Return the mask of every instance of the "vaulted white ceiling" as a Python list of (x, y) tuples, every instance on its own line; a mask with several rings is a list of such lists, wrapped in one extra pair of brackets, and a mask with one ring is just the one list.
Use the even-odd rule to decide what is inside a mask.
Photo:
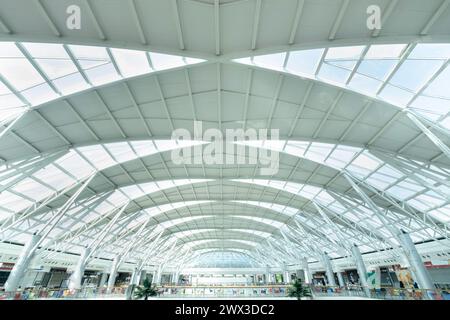
[[(24, 244), (33, 232), (48, 233), (40, 253), (45, 259), (57, 256), (59, 251), (79, 253), (84, 246), (94, 246), (98, 257), (109, 258), (122, 253), (132, 262), (143, 259), (150, 264), (175, 264), (204, 265), (209, 258), (247, 260), (246, 265), (296, 263), (302, 256), (314, 260), (324, 250), (334, 258), (346, 256), (350, 245), (357, 243), (362, 252), (375, 252), (399, 245), (388, 224), (409, 232), (415, 242), (436, 240), (445, 251), (450, 219), (449, 100), (448, 91), (450, 47), (450, 1), (270, 0), (205, 1), (185, 0), (102, 0), (58, 1), (0, 0), (0, 156), (1, 160), (0, 240)], [(246, 146), (280, 152), (278, 173), (268, 176), (260, 175), (261, 164), (173, 164), (170, 153), (178, 148), (210, 143), (206, 141), (170, 141), (173, 130), (182, 127), (193, 133), (194, 121), (202, 121), (204, 129), (280, 129), (278, 141), (245, 141)], [(379, 5), (383, 13), (382, 30), (367, 30), (367, 6)], [(82, 16), (81, 30), (66, 29), (66, 7), (79, 4)], [(386, 252), (386, 256), (396, 256), (395, 249)], [(52, 217), (60, 215), (61, 219), (54, 223)], [(210, 262), (214, 266), (227, 264)]]

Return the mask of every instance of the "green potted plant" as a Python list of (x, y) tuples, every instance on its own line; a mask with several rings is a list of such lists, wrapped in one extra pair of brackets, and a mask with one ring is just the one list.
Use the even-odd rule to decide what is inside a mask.
[(297, 300), (299, 300), (303, 297), (312, 297), (311, 292), (309, 287), (304, 286), (301, 280), (302, 279), (296, 279), (294, 283), (292, 285), (288, 290), (288, 296), (297, 298)]
[(151, 284), (151, 282), (147, 279), (145, 279), (142, 286), (137, 286), (134, 291), (134, 295), (135, 299), (141, 299), (148, 300), (148, 297), (156, 296), (157, 295), (156, 286)]

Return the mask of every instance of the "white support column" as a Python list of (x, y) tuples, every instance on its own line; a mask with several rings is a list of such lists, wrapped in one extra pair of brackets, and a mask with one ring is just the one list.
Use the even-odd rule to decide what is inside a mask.
[(30, 262), (34, 256), (36, 247), (36, 245), (40, 240), (42, 236), (36, 235), (32, 235), (30, 241), (26, 244), (22, 250), (20, 255), (11, 272), (4, 286), (6, 292), (16, 291), (19, 284), (28, 268)]
[(108, 274), (107, 272), (103, 272), (100, 280), (99, 285), (98, 287), (101, 288), (105, 285), (107, 280)]
[(417, 250), (408, 233), (402, 231), (399, 237), (407, 259), (408, 259), (412, 273), (416, 275), (417, 279), (416, 279), (420, 289), (427, 290), (435, 291), (435, 287), (430, 275), (428, 271), (424, 265), (422, 260)]
[(291, 282), (290, 273), (288, 270), (286, 270), (283, 275), (284, 279), (286, 284), (289, 284)]
[(89, 248), (85, 248), (81, 254), (74, 271), (70, 277), (68, 287), (71, 290), (76, 290), (81, 289), (82, 283), (81, 284), (84, 273), (86, 264), (86, 259), (90, 253), (90, 249)]
[(157, 270), (156, 273), (156, 277), (154, 282), (156, 285), (160, 285), (161, 284), (162, 276), (162, 266), (160, 265)]
[(126, 291), (126, 299), (131, 301), (133, 292), (133, 287), (139, 283), (135, 283), (138, 281), (140, 274), (140, 266), (141, 262), (139, 260), (138, 263), (134, 266), (133, 271), (131, 275), (129, 284)]
[(266, 266), (265, 275), (265, 284), (269, 284), (271, 281), (270, 277), (270, 273), (269, 266)]
[(363, 287), (364, 291), (369, 298), (370, 296), (370, 291), (368, 287), (367, 278), (367, 271), (363, 260), (359, 249), (356, 245), (352, 245), (352, 254), (355, 261), (360, 281), (361, 286)]
[(136, 279), (136, 284), (138, 285), (147, 278), (147, 271), (145, 270), (141, 270), (139, 274), (137, 281)]
[(311, 284), (312, 282), (312, 275), (309, 268), (308, 262), (306, 258), (303, 258), (302, 260), (302, 264), (304, 275), (305, 283), (307, 284)]
[(140, 269), (139, 268), (140, 262), (138, 262), (134, 267), (131, 276), (129, 284), (130, 286), (132, 285), (136, 285), (139, 278), (140, 273)]
[(339, 285), (341, 287), (345, 287), (345, 282), (343, 278), (342, 271), (338, 271), (337, 273)]
[(156, 284), (157, 278), (156, 280), (157, 275), (157, 271), (155, 269), (152, 274), (152, 284)]
[(325, 253), (323, 253), (322, 257), (323, 261), (326, 271), (327, 278), (328, 282), (328, 286), (335, 287), (336, 287), (336, 283), (335, 281), (333, 269), (331, 263), (329, 256)]
[(121, 258), (120, 256), (116, 256), (113, 261), (110, 272), (110, 275), (108, 281), (107, 294), (111, 293), (114, 286), (117, 274), (117, 271), (119, 266), (119, 262)]

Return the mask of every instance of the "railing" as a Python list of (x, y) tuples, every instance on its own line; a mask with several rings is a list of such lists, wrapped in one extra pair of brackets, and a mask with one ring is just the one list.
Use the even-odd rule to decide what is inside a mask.
[[(255, 298), (287, 297), (289, 285), (274, 284), (272, 285), (233, 285), (185, 286), (165, 285), (157, 287), (158, 294), (158, 298), (234, 298), (242, 297)], [(316, 286), (309, 286), (312, 294), (312, 298), (335, 298), (339, 297), (344, 299), (352, 297), (391, 300), (450, 300), (450, 292), (435, 289), (434, 291), (430, 290), (395, 288), (388, 287), (368, 290), (368, 294), (362, 287), (358, 286), (335, 287), (325, 286)], [(32, 288), (14, 292), (0, 292), (0, 300), (24, 300), (47, 299), (65, 299), (69, 300), (78, 299), (124, 299), (126, 293), (127, 287), (115, 287), (109, 292), (104, 288), (87, 287), (79, 290)]]
[(450, 296), (448, 292), (435, 289), (434, 290), (412, 289), (385, 287), (377, 289), (364, 290), (364, 288), (360, 286), (332, 287), (328, 286), (311, 286), (312, 293), (316, 297), (361, 297), (374, 299), (393, 300), (450, 300)]
[(166, 297), (170, 298), (173, 297), (184, 297), (188, 298), (191, 297), (220, 298), (233, 297), (237, 298), (242, 297), (246, 297), (250, 298), (255, 297), (286, 297), (289, 285), (279, 285), (216, 285), (194, 286), (177, 286), (173, 285), (167, 286), (163, 286), (158, 290), (161, 292), (159, 296), (163, 298)]
[(61, 289), (33, 288), (26, 289), (21, 291), (11, 292), (0, 292), (0, 300), (24, 300), (47, 299), (65, 299), (69, 300), (78, 299), (90, 299), (113, 298), (123, 298), (127, 287), (116, 287), (112, 288), (111, 292), (107, 292), (107, 288), (99, 288), (89, 287), (77, 290)]

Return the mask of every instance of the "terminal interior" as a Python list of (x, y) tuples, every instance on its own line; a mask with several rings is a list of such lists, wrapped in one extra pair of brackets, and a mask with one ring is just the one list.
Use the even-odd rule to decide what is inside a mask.
[[(159, 294), (152, 299), (189, 298), (286, 298), (291, 286), (298, 280), (312, 291), (313, 298), (404, 299), (449, 299), (450, 265), (450, 2), (446, 0), (83, 0), (0, 0), (0, 299), (132, 299), (132, 289), (150, 282)], [(381, 13), (380, 27), (372, 28), (370, 21), (377, 18), (377, 7)]]

